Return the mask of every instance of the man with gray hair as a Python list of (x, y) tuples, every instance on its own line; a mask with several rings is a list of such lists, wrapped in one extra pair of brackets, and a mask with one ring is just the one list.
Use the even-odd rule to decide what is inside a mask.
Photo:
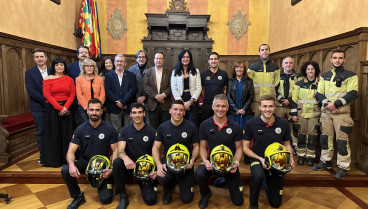
[[(106, 105), (108, 114), (106, 118), (109, 123), (113, 125), (118, 132), (123, 125), (131, 124), (131, 119), (129, 115), (130, 104), (133, 102), (135, 97), (137, 88), (135, 75), (131, 72), (123, 69), (126, 65), (126, 60), (124, 55), (119, 54), (115, 56), (114, 66), (115, 64), (115, 70), (107, 73), (106, 72), (105, 79)], [(122, 118), (124, 118), (124, 122), (123, 124)]]
[(136, 101), (137, 102), (145, 105), (145, 110), (146, 114), (144, 118), (146, 124), (150, 125), (149, 122), (148, 117), (146, 104), (147, 100), (147, 95), (145, 91), (144, 90), (143, 81), (144, 83), (144, 77), (147, 69), (151, 68), (150, 67), (147, 63), (148, 58), (147, 55), (146, 51), (142, 50), (139, 50), (136, 54), (136, 60), (137, 64), (129, 68), (129, 71), (135, 74), (136, 79), (137, 83), (137, 89), (135, 97)]

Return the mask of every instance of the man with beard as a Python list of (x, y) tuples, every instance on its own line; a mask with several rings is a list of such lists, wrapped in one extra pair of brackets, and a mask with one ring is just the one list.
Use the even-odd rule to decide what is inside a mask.
[[(93, 98), (88, 103), (87, 113), (89, 117), (89, 120), (79, 125), (75, 131), (70, 143), (66, 158), (68, 163), (62, 167), (61, 172), (63, 178), (68, 188), (70, 195), (74, 199), (68, 207), (68, 209), (75, 209), (85, 203), (84, 193), (82, 193), (76, 179), (82, 174), (84, 174), (90, 159), (96, 155), (101, 155), (109, 157), (110, 148), (112, 151), (112, 161), (116, 158), (117, 144), (118, 139), (116, 130), (109, 124), (101, 120), (102, 111), (102, 104), (100, 100)], [(101, 185), (98, 189), (98, 195), (102, 204), (108, 204), (112, 202), (113, 192), (111, 183), (112, 181), (112, 169), (107, 169), (103, 171), (103, 177), (104, 179)], [(76, 160), (75, 154), (78, 149), (80, 153), (80, 158)]]
[(313, 166), (313, 170), (323, 170), (330, 169), (332, 165), (331, 161), (334, 153), (333, 146), (334, 148), (333, 141), (334, 135), (336, 135), (337, 152), (337, 160), (338, 170), (336, 173), (335, 178), (340, 179), (344, 179), (350, 169), (351, 157), (349, 142), (349, 135), (352, 131), (354, 123), (350, 115), (350, 103), (358, 97), (358, 76), (353, 72), (344, 69), (343, 65), (346, 60), (344, 51), (336, 50), (332, 52), (331, 61), (333, 69), (321, 75), (320, 80), (318, 84), (316, 96), (317, 100), (322, 104), (322, 112), (320, 120), (322, 133), (320, 137), (321, 153), (320, 162), (316, 165)]
[[(117, 54), (114, 60), (115, 70), (109, 72), (105, 74), (105, 89), (107, 101), (106, 103), (107, 111), (108, 112), (106, 116), (107, 121), (114, 126), (117, 132), (119, 132), (120, 128), (124, 125), (130, 124), (132, 122), (129, 113), (130, 105), (134, 100), (136, 92), (136, 79), (134, 74), (124, 69), (126, 65), (126, 60), (125, 56), (121, 54)], [(123, 122), (122, 117), (124, 120)]]
[[(191, 202), (194, 196), (194, 170), (193, 166), (199, 152), (198, 137), (198, 131), (196, 126), (191, 122), (183, 118), (185, 111), (184, 103), (179, 100), (174, 100), (169, 111), (171, 115), (171, 119), (165, 122), (158, 127), (156, 134), (156, 136), (152, 150), (152, 154), (157, 166), (157, 173), (159, 182), (163, 185), (164, 196), (162, 200), (165, 205), (170, 203), (172, 200), (172, 192), (174, 191), (176, 184), (179, 184), (180, 197), (183, 203), (188, 204)], [(182, 144), (179, 146), (185, 146), (189, 153), (188, 154), (189, 164), (186, 165), (185, 170), (178, 173), (171, 171), (166, 164), (166, 155), (171, 147), (176, 144)], [(160, 148), (163, 144), (165, 157), (161, 159), (160, 154)]]
[[(135, 74), (136, 79), (137, 83), (137, 89), (135, 97), (137, 103), (145, 104), (146, 102), (147, 95), (145, 91), (144, 90), (143, 81), (144, 83), (144, 76), (146, 72), (146, 68), (147, 69), (151, 68), (147, 65), (147, 53), (143, 50), (139, 50), (136, 54), (136, 58), (137, 64), (129, 68), (129, 71)], [(148, 114), (145, 114), (144, 120), (147, 125), (151, 125), (149, 123)], [(145, 107), (145, 113), (147, 110), (146, 105)]]
[(209, 69), (201, 74), (202, 94), (203, 100), (201, 118), (202, 122), (213, 115), (214, 113), (212, 109), (212, 102), (216, 94), (222, 94), (226, 95), (226, 90), (228, 82), (228, 74), (224, 71), (219, 68), (219, 54), (215, 52), (211, 52), (208, 58)]
[(265, 163), (264, 155), (267, 147), (274, 142), (282, 143), (290, 152), (290, 162), (292, 167), (294, 167), (293, 150), (290, 144), (291, 137), (290, 132), (289, 124), (287, 120), (274, 115), (275, 109), (275, 98), (270, 95), (265, 95), (260, 98), (259, 109), (261, 115), (253, 118), (247, 122), (244, 131), (243, 150), (245, 154), (251, 158), (251, 165), (250, 195), (249, 197), (250, 209), (258, 209), (258, 203), (259, 195), (262, 185), (263, 185), (267, 195), (269, 203), (272, 207), (277, 208), (281, 205), (283, 192), (283, 176), (272, 174), (271, 173)]
[[(145, 155), (152, 155), (152, 147), (156, 130), (150, 126), (144, 123), (144, 119), (145, 113), (143, 104), (137, 102), (132, 104), (130, 114), (131, 119), (132, 117), (132, 124), (123, 127), (120, 132), (118, 146), (118, 156), (113, 163), (113, 174), (115, 185), (115, 193), (120, 195), (119, 206), (118, 204), (117, 209), (123, 209), (127, 208), (129, 201), (126, 192), (125, 177), (133, 175), (133, 170), (137, 168), (135, 162), (141, 157)], [(154, 182), (157, 176), (156, 172), (152, 172), (149, 179), (143, 181), (137, 180), (141, 190), (141, 194), (143, 199), (146, 204), (151, 205), (156, 204), (157, 194), (156, 182)]]
[(269, 95), (276, 96), (275, 87), (279, 84), (280, 80), (280, 70), (278, 66), (273, 63), (269, 60), (270, 50), (270, 46), (267, 44), (261, 44), (259, 50), (260, 60), (250, 65), (248, 69), (248, 73), (249, 77), (253, 80), (254, 86), (254, 92), (255, 92), (253, 101), (252, 105), (252, 109), (255, 114), (255, 116), (259, 116), (260, 113), (258, 108), (260, 101), (260, 97), (264, 95)]

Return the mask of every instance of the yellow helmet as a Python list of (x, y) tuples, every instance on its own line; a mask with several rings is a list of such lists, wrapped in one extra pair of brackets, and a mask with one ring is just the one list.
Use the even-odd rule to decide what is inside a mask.
[(167, 167), (173, 172), (177, 173), (181, 172), (185, 170), (185, 166), (189, 164), (189, 159), (190, 155), (188, 150), (187, 147), (181, 144), (177, 143), (177, 144), (172, 145), (167, 152), (166, 159), (167, 163)]
[(234, 161), (232, 151), (226, 146), (222, 144), (221, 144), (212, 149), (210, 156), (210, 162), (213, 167), (214, 170), (219, 173), (222, 174), (228, 173), (232, 169)]
[(102, 155), (95, 155), (95, 156), (91, 158), (86, 169), (86, 175), (87, 179), (92, 186), (92, 187), (99, 188), (103, 180), (103, 170), (108, 169), (110, 166), (110, 160), (106, 157)]
[(274, 170), (279, 171), (285, 174), (291, 170), (290, 152), (289, 151), (286, 147), (279, 143), (275, 142), (274, 142), (267, 147), (265, 151), (265, 163), (268, 167), (269, 168), (276, 169)]
[(136, 179), (141, 180), (147, 180), (150, 178), (150, 174), (155, 171), (156, 166), (152, 156), (146, 154), (142, 156), (135, 162), (135, 164), (136, 166), (134, 170), (134, 175)]

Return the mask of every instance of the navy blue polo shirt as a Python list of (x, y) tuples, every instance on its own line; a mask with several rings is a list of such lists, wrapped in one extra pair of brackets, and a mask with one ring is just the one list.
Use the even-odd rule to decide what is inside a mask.
[(133, 124), (128, 124), (130, 125), (125, 126), (121, 129), (119, 137), (119, 141), (124, 141), (126, 142), (126, 146), (125, 151), (128, 156), (131, 160), (135, 162), (138, 158), (146, 154), (153, 156), (152, 155), (152, 148), (156, 131), (155, 129), (148, 125), (145, 125), (141, 130), (137, 130), (134, 126)]
[(201, 82), (202, 86), (204, 89), (204, 96), (203, 101), (208, 104), (212, 104), (215, 95), (219, 94), (223, 94), (223, 87), (228, 85), (228, 76), (226, 72), (220, 69), (218, 69), (216, 73), (213, 74), (210, 70), (207, 70), (201, 74)]
[(240, 128), (238, 124), (232, 120), (228, 118), (227, 121), (223, 127), (219, 127), (214, 121), (212, 116), (201, 123), (199, 130), (199, 136), (200, 140), (205, 140), (208, 142), (209, 152), (211, 153), (212, 149), (216, 147), (217, 146), (222, 144), (226, 146), (232, 151), (233, 155), (235, 155), (236, 148), (235, 143), (236, 141), (240, 141), (242, 138), (242, 133)]
[(275, 121), (271, 124), (267, 124), (258, 116), (251, 119), (247, 122), (243, 131), (244, 135), (244, 140), (251, 141), (250, 148), (253, 152), (259, 156), (263, 157), (266, 147), (274, 142), (282, 143), (282, 141), (291, 141), (291, 136), (290, 132), (289, 123), (286, 119), (275, 116)]
[(185, 119), (183, 119), (182, 123), (178, 126), (176, 126), (169, 120), (163, 123), (158, 127), (157, 132), (155, 139), (157, 141), (159, 141), (163, 143), (164, 147), (164, 151), (165, 157), (169, 148), (173, 145), (177, 143), (184, 144), (182, 145), (186, 146), (189, 151), (189, 152), (191, 156), (192, 149), (192, 145), (193, 143), (197, 143), (199, 142), (198, 137), (198, 130), (196, 126), (191, 122)]
[(79, 145), (80, 149), (80, 153), (82, 158), (88, 161), (95, 155), (103, 155), (109, 158), (110, 148), (110, 144), (118, 143), (118, 137), (115, 128), (102, 120), (101, 123), (98, 127), (94, 128), (88, 120), (77, 127), (71, 140), (71, 144), (72, 143)]

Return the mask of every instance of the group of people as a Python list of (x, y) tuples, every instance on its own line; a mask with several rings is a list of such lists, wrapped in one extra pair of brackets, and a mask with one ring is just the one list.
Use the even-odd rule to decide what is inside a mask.
[[(206, 208), (212, 193), (208, 184), (209, 177), (215, 174), (208, 155), (219, 145), (227, 146), (233, 156), (233, 166), (229, 173), (218, 175), (223, 178), (229, 189), (232, 202), (236, 205), (243, 205), (243, 186), (238, 168), (244, 154), (248, 157), (251, 168), (250, 197), (250, 208), (258, 208), (258, 200), (260, 189), (264, 185), (270, 205), (278, 208), (282, 202), (283, 176), (272, 174), (265, 162), (264, 154), (266, 147), (274, 142), (282, 143), (293, 156), (292, 144), (298, 156), (297, 163), (301, 165), (305, 162), (316, 170), (330, 169), (333, 152), (333, 139), (335, 133), (338, 149), (337, 164), (339, 168), (335, 178), (344, 179), (350, 167), (350, 149), (347, 136), (352, 131), (353, 121), (350, 116), (350, 103), (357, 98), (358, 78), (354, 73), (343, 68), (345, 53), (336, 49), (332, 54), (331, 61), (333, 69), (319, 76), (320, 70), (316, 62), (305, 62), (301, 68), (301, 75), (294, 70), (294, 61), (292, 57), (285, 57), (282, 62), (283, 70), (269, 60), (270, 46), (263, 43), (259, 48), (260, 60), (250, 65), (247, 71), (243, 62), (233, 62), (233, 74), (231, 79), (225, 71), (219, 69), (219, 53), (213, 52), (208, 56), (209, 69), (201, 73), (194, 65), (190, 50), (184, 50), (179, 53), (178, 61), (173, 70), (164, 69), (165, 53), (157, 52), (154, 56), (154, 67), (147, 66), (147, 53), (140, 49), (136, 54), (137, 64), (125, 71), (126, 61), (123, 54), (105, 58), (100, 69), (90, 57), (88, 47), (80, 46), (77, 50), (78, 60), (67, 66), (63, 58), (58, 57), (53, 60), (50, 68), (46, 67), (47, 55), (42, 49), (34, 49), (33, 56), (36, 66), (26, 71), (26, 87), (30, 97), (30, 109), (36, 124), (36, 137), (40, 152), (40, 163), (45, 166), (60, 167), (63, 163), (62, 175), (74, 200), (67, 208), (77, 208), (86, 201), (76, 180), (86, 169), (91, 158), (96, 155), (110, 156), (112, 167), (103, 171), (103, 182), (98, 189), (99, 196), (102, 203), (111, 203), (113, 195), (112, 181), (115, 185), (115, 193), (120, 195), (118, 208), (127, 208), (129, 202), (125, 186), (126, 176), (132, 175), (136, 166), (135, 162), (144, 155), (152, 156), (158, 170), (151, 172), (148, 180), (138, 181), (144, 202), (151, 206), (157, 202), (157, 183), (163, 185), (163, 204), (170, 204), (176, 183), (179, 185), (180, 197), (183, 203), (190, 203), (194, 196), (194, 187), (195, 181), (199, 184), (202, 197), (198, 204), (199, 208)], [(185, 167), (185, 172), (177, 173), (168, 168), (166, 156), (171, 146), (178, 144), (189, 151), (189, 162)], [(319, 129), (321, 133), (321, 158), (319, 163), (314, 165), (315, 146)], [(203, 100), (200, 122), (198, 115), (199, 109), (198, 100), (201, 95)], [(194, 163), (199, 155), (203, 163), (194, 170)], [(164, 156), (159, 152), (163, 146)], [(290, 164), (294, 166), (293, 157)]]

